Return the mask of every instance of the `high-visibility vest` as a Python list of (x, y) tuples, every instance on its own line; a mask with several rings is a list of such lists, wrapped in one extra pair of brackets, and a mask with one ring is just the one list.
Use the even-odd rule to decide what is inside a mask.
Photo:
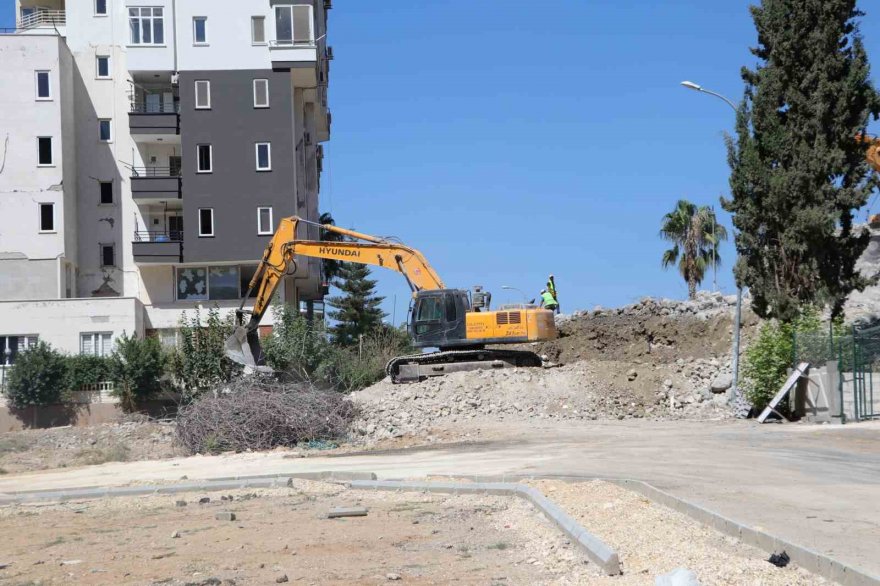
[(546, 292), (541, 295), (543, 302), (545, 306), (557, 305), (557, 302), (553, 296), (550, 292)]

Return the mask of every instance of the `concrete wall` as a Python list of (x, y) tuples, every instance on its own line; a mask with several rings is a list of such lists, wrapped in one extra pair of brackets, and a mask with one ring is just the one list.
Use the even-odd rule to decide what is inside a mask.
[(58, 291), (59, 281), (64, 273), (59, 274), (60, 259), (35, 260), (7, 258), (0, 260), (0, 299), (15, 299), (26, 300), (45, 299), (47, 295)]
[(144, 334), (143, 306), (139, 300), (131, 298), (106, 298), (104, 299), (71, 299), (32, 301), (0, 301), (0, 335), (15, 335), (38, 334), (41, 340), (66, 353), (80, 353), (80, 334), (94, 332), (112, 332), (114, 341), (123, 332), (140, 336)]
[[(0, 60), (3, 64), (3, 90), (0, 94), (0, 203), (0, 259), (54, 260), (65, 255), (65, 241), (69, 215), (76, 212), (65, 208), (62, 103), (71, 96), (64, 95), (61, 52), (65, 49), (58, 36), (20, 36), (0, 35)], [(55, 203), (55, 230), (50, 233), (39, 233), (39, 203)], [(51, 166), (38, 166), (38, 140), (40, 136), (52, 137), (53, 162)], [(35, 76), (37, 70), (49, 70), (51, 98), (47, 100), (37, 100)], [(58, 295), (57, 279), (38, 280), (30, 287), (39, 289), (40, 296), (50, 298)]]
[[(239, 71), (185, 71), (180, 74), (181, 129), (183, 160), (185, 263), (259, 260), (271, 236), (257, 235), (257, 207), (272, 206), (274, 221), (297, 212), (294, 148), (299, 139), (294, 127), (290, 73), (267, 70), (243, 70)], [(211, 109), (195, 110), (194, 85), (195, 80), (210, 80)], [(269, 79), (270, 108), (255, 108), (253, 100), (253, 79)], [(198, 212), (199, 208), (212, 208), (214, 212), (214, 237), (203, 238), (198, 236)], [(197, 173), (197, 144), (211, 144), (213, 149), (213, 173)], [(256, 171), (255, 144), (259, 142), (271, 142), (271, 171)]]
[[(843, 412), (847, 421), (853, 421), (856, 417), (854, 376), (852, 372), (838, 373), (837, 363), (832, 361), (818, 368), (812, 366), (806, 380), (802, 380), (793, 400), (794, 411), (814, 422), (840, 422), (841, 404), (842, 398)], [(870, 413), (871, 394), (873, 389), (873, 413), (880, 416), (880, 373), (866, 374), (865, 387), (865, 406)], [(859, 402), (860, 417), (864, 417), (866, 413), (860, 413), (864, 406)]]

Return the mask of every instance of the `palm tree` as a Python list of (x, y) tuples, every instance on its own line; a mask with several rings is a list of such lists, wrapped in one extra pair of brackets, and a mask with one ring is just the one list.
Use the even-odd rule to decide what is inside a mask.
[(727, 232), (725, 228), (717, 224), (714, 210), (707, 206), (698, 206), (686, 200), (679, 200), (674, 210), (664, 216), (660, 232), (662, 238), (675, 244), (663, 253), (662, 264), (664, 269), (678, 262), (679, 270), (688, 285), (689, 299), (695, 298), (698, 285), (703, 281), (707, 268), (721, 264), (718, 252), (719, 243), (727, 239)]

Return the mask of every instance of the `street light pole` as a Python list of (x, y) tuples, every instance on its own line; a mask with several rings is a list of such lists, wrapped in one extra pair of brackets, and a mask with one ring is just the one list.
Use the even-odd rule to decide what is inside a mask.
[[(741, 314), (743, 291), (741, 286), (737, 282), (737, 297), (735, 313), (735, 321), (733, 337), (733, 354), (732, 358), (733, 380), (733, 395), (735, 398), (738, 388), (738, 377), (739, 367), (740, 345)], [(680, 84), (686, 88), (713, 96), (722, 100), (726, 103), (738, 114), (740, 109), (729, 99), (721, 94), (707, 89), (691, 81), (684, 81)]]

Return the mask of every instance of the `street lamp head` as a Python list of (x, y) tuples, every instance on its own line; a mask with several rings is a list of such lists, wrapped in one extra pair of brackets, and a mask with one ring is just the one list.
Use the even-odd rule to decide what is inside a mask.
[(697, 91), (702, 91), (703, 88), (699, 85), (693, 82), (689, 81), (682, 81), (680, 84), (686, 88), (691, 89)]

